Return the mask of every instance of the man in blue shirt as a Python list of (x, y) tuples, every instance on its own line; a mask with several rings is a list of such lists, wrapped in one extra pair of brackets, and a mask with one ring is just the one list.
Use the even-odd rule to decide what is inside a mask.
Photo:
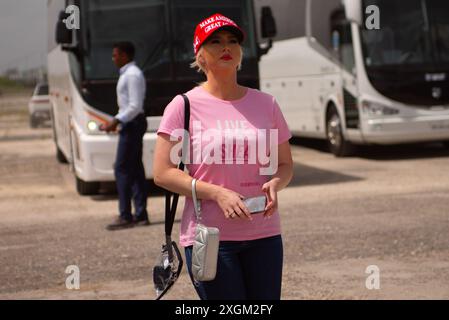
[[(120, 70), (120, 76), (117, 85), (117, 100), (119, 111), (112, 121), (101, 128), (107, 132), (115, 131), (120, 123), (118, 146), (114, 170), (119, 198), (119, 208), (120, 214), (116, 221), (107, 226), (107, 230), (116, 230), (131, 227), (135, 225), (150, 225), (146, 208), (147, 195), (144, 166), (142, 160), (143, 137), (147, 129), (147, 122), (144, 113), (144, 102), (146, 87), (145, 79), (143, 73), (136, 65), (134, 61), (135, 48), (131, 42), (120, 42), (113, 45), (112, 59), (114, 63)], [(131, 211), (131, 199), (134, 199), (135, 215), (134, 219)]]

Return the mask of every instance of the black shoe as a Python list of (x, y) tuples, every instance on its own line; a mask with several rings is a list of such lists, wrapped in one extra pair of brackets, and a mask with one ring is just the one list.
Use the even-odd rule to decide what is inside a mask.
[(121, 218), (117, 218), (115, 221), (107, 226), (106, 229), (111, 231), (123, 229), (130, 228), (134, 226), (134, 224), (132, 220), (128, 220)]
[(134, 218), (134, 222), (133, 220), (135, 226), (146, 226), (150, 225), (150, 222), (148, 218), (138, 219)]

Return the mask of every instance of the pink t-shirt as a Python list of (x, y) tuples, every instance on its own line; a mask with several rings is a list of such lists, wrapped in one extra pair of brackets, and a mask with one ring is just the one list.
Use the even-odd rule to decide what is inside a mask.
[[(238, 100), (226, 101), (215, 97), (199, 86), (185, 93), (190, 101), (191, 110), (189, 131), (190, 137), (190, 154), (186, 166), (191, 176), (199, 180), (222, 186), (248, 197), (265, 195), (261, 189), (264, 183), (270, 180), (271, 176), (275, 171), (267, 171), (262, 174), (263, 168), (267, 169), (272, 163), (270, 148), (270, 140), (275, 147), (291, 139), (291, 133), (277, 103), (271, 95), (249, 88), (245, 96)], [(264, 219), (263, 214), (254, 214), (252, 221), (240, 219), (226, 219), (219, 205), (214, 200), (201, 200), (202, 216), (202, 223), (209, 227), (217, 227), (220, 231), (220, 241), (238, 241), (259, 239), (280, 234), (280, 218), (277, 210), (270, 219)], [(177, 140), (181, 139), (180, 130), (184, 129), (184, 99), (177, 95), (166, 108), (157, 133), (165, 133)], [(187, 196), (182, 217), (180, 239), (180, 244), (185, 247), (193, 244), (196, 221), (192, 198)]]

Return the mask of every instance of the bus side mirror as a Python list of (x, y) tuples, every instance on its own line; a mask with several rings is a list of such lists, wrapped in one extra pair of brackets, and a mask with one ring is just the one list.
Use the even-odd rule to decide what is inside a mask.
[(276, 27), (276, 23), (270, 7), (269, 6), (265, 6), (261, 8), (262, 12), (261, 23), (261, 32), (262, 38), (271, 38), (275, 37), (277, 32)]
[(362, 1), (360, 0), (343, 0), (344, 7), (345, 9), (346, 19), (349, 21), (357, 23), (358, 25), (362, 25)]
[(63, 11), (62, 10), (59, 14), (59, 18), (57, 23), (56, 26), (56, 32), (55, 36), (57, 45), (58, 44), (65, 45), (71, 45), (72, 43), (72, 30), (68, 29), (63, 21), (64, 20), (68, 18), (69, 14), (68, 14)]

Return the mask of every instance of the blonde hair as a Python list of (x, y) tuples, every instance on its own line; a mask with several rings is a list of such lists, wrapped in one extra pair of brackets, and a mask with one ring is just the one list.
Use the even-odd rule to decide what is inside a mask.
[[(199, 52), (198, 50), (197, 54), (194, 59), (195, 59), (190, 65), (191, 68), (196, 68), (197, 70), (197, 72), (204, 72), (202, 73), (206, 74), (206, 67), (205, 63), (200, 62), (199, 58), (203, 50), (203, 47), (200, 47)], [(243, 51), (242, 47), (240, 45), (240, 60), (238, 65), (237, 70), (240, 71), (242, 67)]]

